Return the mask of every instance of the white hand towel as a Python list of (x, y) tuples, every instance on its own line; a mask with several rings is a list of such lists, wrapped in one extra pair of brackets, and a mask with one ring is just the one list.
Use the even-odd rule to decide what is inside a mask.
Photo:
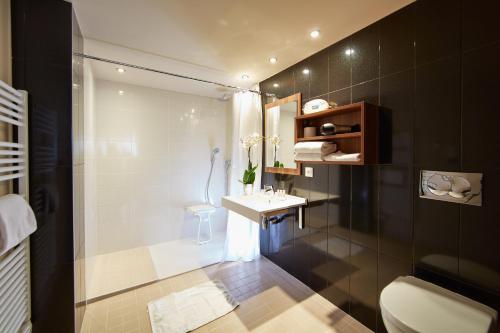
[(322, 161), (322, 157), (320, 153), (298, 153), (300, 154), (295, 154), (295, 161)]
[(327, 155), (332, 153), (336, 151), (337, 147), (336, 143), (331, 142), (312, 141), (308, 142), (300, 142), (294, 145), (294, 152), (297, 154), (305, 153), (307, 154), (318, 153), (323, 155)]
[(0, 197), (0, 256), (17, 245), (28, 236), (36, 230), (36, 220), (33, 211), (24, 198), (15, 194), (10, 194)]
[(359, 161), (359, 159), (360, 153), (355, 153), (349, 154), (343, 153), (339, 151), (339, 152), (334, 153), (323, 157), (324, 161)]

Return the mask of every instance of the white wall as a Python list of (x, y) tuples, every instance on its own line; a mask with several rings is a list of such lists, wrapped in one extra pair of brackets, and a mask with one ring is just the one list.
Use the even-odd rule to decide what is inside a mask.
[[(222, 150), (217, 157), (211, 188), (212, 197), (220, 206), (220, 197), (224, 194), (225, 182), (224, 157), (226, 153), (228, 116), (226, 109), (228, 104), (215, 99), (101, 80), (96, 80), (95, 91), (95, 125), (96, 149), (95, 154), (97, 181), (97, 214), (98, 254), (194, 236), (195, 219), (184, 211), (186, 206), (203, 201), (205, 185), (209, 171), (211, 150), (216, 146)], [(225, 229), (226, 218), (224, 210), (218, 209), (214, 224), (216, 231)], [(124, 95), (118, 95), (120, 90), (124, 91)]]

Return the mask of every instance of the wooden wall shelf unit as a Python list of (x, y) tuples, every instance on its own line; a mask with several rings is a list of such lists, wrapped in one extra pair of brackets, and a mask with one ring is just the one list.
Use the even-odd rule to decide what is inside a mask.
[[(359, 102), (310, 114), (303, 114), (296, 117), (296, 142), (313, 141), (328, 141), (335, 142), (343, 153), (360, 153), (359, 161), (303, 161), (303, 163), (312, 164), (333, 164), (354, 165), (377, 164), (379, 157), (379, 124), (378, 107), (374, 105), (364, 102)], [(317, 127), (318, 131), (321, 125), (326, 123), (333, 123), (339, 125), (360, 125), (360, 132), (347, 133), (334, 135), (309, 137), (304, 138), (304, 127), (312, 126)]]

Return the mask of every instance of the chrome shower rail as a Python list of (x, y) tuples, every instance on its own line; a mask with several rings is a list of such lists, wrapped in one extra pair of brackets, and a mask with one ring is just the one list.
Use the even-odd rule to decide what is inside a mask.
[(143, 70), (159, 74), (161, 74), (189, 80), (216, 85), (222, 87), (232, 89), (239, 91), (250, 92), (255, 93), (261, 95), (263, 94), (268, 97), (274, 97), (276, 94), (265, 93), (255, 90), (238, 87), (217, 82), (207, 80), (174, 73), (164, 71), (143, 66), (131, 64), (113, 60), (90, 55), (79, 53), (74, 53), (74, 55), (80, 57), (88, 59), (112, 64), (131, 68)]

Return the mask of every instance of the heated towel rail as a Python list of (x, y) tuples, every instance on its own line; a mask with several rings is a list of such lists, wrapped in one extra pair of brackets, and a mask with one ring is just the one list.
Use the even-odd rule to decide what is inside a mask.
[[(0, 182), (4, 193), (16, 193), (23, 196), (28, 200), (28, 131), (27, 92), (19, 91), (0, 80)], [(0, 332), (4, 333), (31, 332), (30, 266), (29, 245), (29, 237), (0, 257)]]

